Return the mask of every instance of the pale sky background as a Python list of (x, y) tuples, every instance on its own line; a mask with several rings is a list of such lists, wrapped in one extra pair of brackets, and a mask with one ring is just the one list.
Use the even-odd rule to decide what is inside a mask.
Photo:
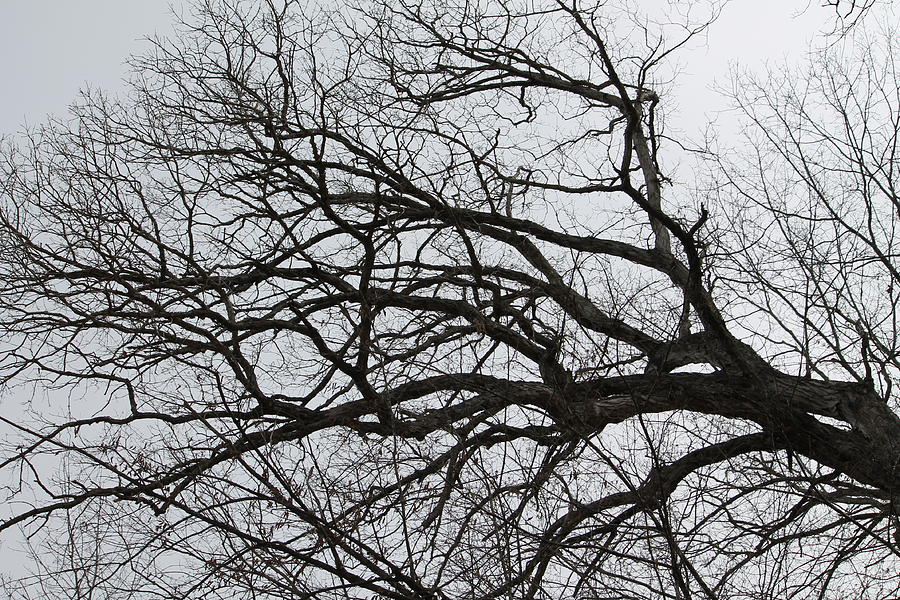
[[(50, 114), (64, 117), (68, 106), (86, 85), (113, 93), (122, 90), (121, 80), (127, 73), (126, 58), (148, 46), (140, 38), (171, 32), (170, 0), (0, 0), (0, 137), (16, 133), (26, 125), (37, 126)], [(726, 104), (708, 89), (715, 80), (726, 81), (730, 63), (737, 61), (746, 67), (759, 69), (782, 60), (797, 64), (803, 61), (809, 41), (832, 20), (833, 14), (816, 0), (808, 8), (805, 0), (733, 0), (709, 34), (707, 48), (697, 44), (692, 51), (680, 53), (683, 72), (678, 81), (677, 99), (682, 118), (668, 124), (693, 135), (703, 127), (707, 116), (712, 116)], [(0, 537), (0, 572), (15, 573), (21, 571), (23, 560), (11, 550), (18, 545), (14, 532)], [(16, 409), (7, 400), (2, 407), (5, 415)]]
[[(62, 115), (84, 85), (113, 92), (122, 88), (120, 83), (127, 70), (124, 59), (148, 46), (140, 38), (171, 32), (170, 0), (0, 0), (0, 136), (20, 131), (25, 124), (38, 125), (49, 114)], [(679, 103), (685, 114), (684, 130), (701, 125), (705, 113), (722, 107), (722, 103), (706, 88), (715, 78), (727, 78), (729, 62), (736, 61), (754, 67), (784, 58), (794, 62), (800, 59), (811, 37), (828, 22), (832, 14), (816, 0), (733, 0), (709, 34), (707, 47), (680, 54), (686, 67), (680, 81), (682, 87)]]
[(148, 46), (140, 38), (171, 32), (170, 0), (0, 0), (0, 135), (12, 133), (20, 129), (23, 124), (37, 125), (49, 114), (62, 115), (84, 85), (110, 90), (119, 89), (121, 80), (128, 70), (123, 61), (130, 55)]

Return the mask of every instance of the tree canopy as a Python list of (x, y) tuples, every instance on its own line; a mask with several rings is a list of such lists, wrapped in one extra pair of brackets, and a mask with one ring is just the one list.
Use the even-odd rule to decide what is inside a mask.
[(16, 598), (530, 598), (894, 598), (900, 593), (900, 411), (898, 404), (900, 258), (900, 83), (895, 23), (866, 29), (862, 12), (873, 4), (831, 2), (841, 20), (834, 36), (806, 70), (735, 79), (734, 104), (744, 115), (745, 142), (698, 147), (690, 174), (669, 167), (688, 144), (667, 134), (670, 57), (713, 24), (719, 5), (642, 13), (630, 2), (374, 1), (336, 8), (285, 1), (206, 0), (195, 4), (180, 33), (134, 61), (130, 92), (120, 100), (93, 93), (73, 108), (73, 120), (53, 122), (4, 147), (0, 193), (0, 418), (13, 435), (3, 447), (8, 513), (1, 529), (23, 528), (34, 541), (34, 575), (6, 585)]

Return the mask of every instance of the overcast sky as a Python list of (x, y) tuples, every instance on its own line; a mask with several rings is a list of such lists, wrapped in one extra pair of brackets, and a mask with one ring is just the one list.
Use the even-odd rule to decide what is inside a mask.
[(167, 33), (171, 24), (170, 0), (0, 0), (0, 133), (7, 134), (18, 131), (25, 122), (35, 126), (49, 113), (62, 115), (86, 83), (111, 91), (118, 88), (127, 68), (123, 60), (147, 45), (139, 40), (156, 32)]
[[(171, 32), (170, 0), (0, 0), (0, 122), (0, 134), (10, 134), (20, 130), (25, 123), (36, 125), (45, 119), (47, 114), (63, 115), (82, 87), (88, 85), (113, 92), (122, 88), (120, 83), (127, 70), (125, 58), (147, 46), (140, 39), (157, 33), (164, 34)], [(809, 40), (831, 15), (815, 1), (807, 8), (806, 0), (733, 0), (710, 33), (708, 48), (698, 48), (682, 55), (685, 70), (680, 80), (679, 104), (684, 112), (686, 129), (699, 124), (706, 112), (717, 107), (716, 99), (705, 90), (713, 79), (727, 77), (729, 61), (738, 60), (747, 65), (758, 67), (765, 62), (787, 58), (793, 62), (801, 58)]]

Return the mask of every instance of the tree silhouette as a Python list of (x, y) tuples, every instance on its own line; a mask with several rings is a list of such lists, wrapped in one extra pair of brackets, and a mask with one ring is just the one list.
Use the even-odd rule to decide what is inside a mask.
[(708, 152), (694, 182), (678, 182), (661, 167), (674, 144), (664, 131), (667, 58), (712, 22), (639, 19), (630, 4), (379, 2), (331, 11), (296, 3), (209, 2), (197, 4), (177, 43), (161, 42), (136, 64), (128, 98), (88, 96), (69, 123), (55, 123), (6, 148), (3, 166), (0, 301), (4, 406), (31, 393), (29, 414), (1, 417), (18, 434), (6, 445), (3, 464), (14, 476), (4, 529), (21, 525), (35, 540), (35, 575), (8, 587), (20, 597), (135, 598), (693, 598), (897, 597), (900, 548), (900, 429), (894, 385), (898, 371), (898, 77), (889, 43), (846, 50), (856, 31), (824, 53), (813, 78), (739, 84), (736, 99), (749, 118), (750, 153)]

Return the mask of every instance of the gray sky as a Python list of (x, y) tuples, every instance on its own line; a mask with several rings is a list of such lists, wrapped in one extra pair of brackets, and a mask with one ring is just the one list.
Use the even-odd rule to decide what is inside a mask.
[[(0, 0), (0, 135), (15, 133), (26, 123), (36, 126), (49, 114), (64, 115), (67, 107), (85, 84), (112, 92), (121, 89), (121, 80), (128, 70), (124, 62), (128, 55), (147, 47), (140, 39), (156, 32), (168, 33), (171, 25), (170, 0)], [(681, 90), (678, 100), (685, 120), (679, 129), (688, 130), (701, 125), (705, 113), (720, 107), (721, 103), (705, 87), (714, 79), (727, 77), (729, 61), (738, 60), (751, 67), (786, 57), (794, 61), (801, 57), (808, 41), (831, 15), (815, 1), (807, 9), (807, 0), (732, 0), (720, 20), (710, 31), (708, 47), (681, 54), (684, 71), (679, 80)]]
[(128, 55), (147, 46), (139, 40), (155, 32), (166, 33), (171, 24), (170, 0), (0, 0), (0, 135), (16, 132), (27, 121), (31, 126), (40, 123), (48, 113), (61, 115), (86, 83), (105, 89), (116, 90), (127, 68), (124, 62)]

